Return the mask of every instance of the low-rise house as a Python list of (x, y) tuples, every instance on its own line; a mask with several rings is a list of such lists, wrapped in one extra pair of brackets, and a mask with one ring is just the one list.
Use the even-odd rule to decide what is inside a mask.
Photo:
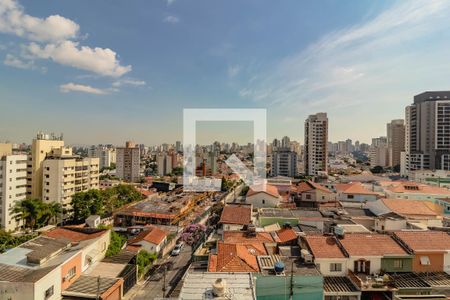
[(336, 202), (336, 194), (327, 188), (317, 183), (310, 181), (302, 181), (296, 186), (291, 189), (291, 193), (293, 196), (295, 202), (298, 207), (311, 207), (318, 208), (325, 203)]
[(385, 233), (392, 232), (400, 230), (405, 229), (408, 227), (408, 222), (407, 218), (404, 217), (397, 214), (393, 212), (387, 212), (389, 213), (381, 214), (375, 219), (374, 228), (375, 231), (381, 233)]
[(348, 263), (351, 271), (356, 274), (378, 274), (382, 272), (411, 272), (413, 259), (411, 255), (404, 250), (393, 238), (387, 235), (378, 234), (356, 233), (346, 234), (338, 240), (349, 259)]
[(277, 223), (281, 226), (288, 223), (292, 226), (297, 225), (299, 221), (298, 218), (294, 215), (293, 211), (288, 209), (282, 208), (263, 208), (259, 210), (258, 222), (259, 220), (259, 225), (263, 227)]
[(167, 241), (167, 233), (155, 226), (149, 226), (141, 232), (136, 236), (127, 241), (128, 246), (138, 246), (142, 249), (146, 251), (151, 253), (156, 252), (154, 253), (159, 253), (162, 248)]
[(347, 266), (348, 259), (342, 251), (338, 242), (337, 241), (335, 236), (313, 235), (309, 235), (302, 238), (302, 249), (308, 249), (312, 255), (315, 263), (323, 276), (346, 276), (348, 271), (348, 264)]
[(91, 228), (65, 227), (58, 227), (43, 233), (43, 235), (57, 239), (61, 239), (69, 241), (73, 244), (76, 244), (82, 242), (86, 242), (84, 247), (81, 250), (81, 256), (82, 266), (81, 271), (84, 271), (95, 262), (102, 260), (105, 256), (108, 247), (110, 243), (110, 230)]
[(221, 224), (224, 231), (241, 230), (244, 225), (252, 224), (252, 207), (248, 205), (226, 205), (223, 209), (219, 223)]
[(246, 203), (251, 205), (255, 208), (271, 208), (278, 207), (282, 201), (282, 198), (278, 191), (276, 187), (272, 185), (267, 184), (264, 186), (260, 186), (253, 188), (255, 189), (250, 188), (246, 195)]
[(435, 231), (400, 231), (395, 232), (394, 236), (410, 253), (414, 255), (412, 270), (415, 272), (450, 272), (450, 236), (447, 232)]
[(66, 290), (62, 292), (64, 299), (86, 299), (113, 300), (122, 299), (122, 294), (123, 280), (119, 278), (97, 277), (82, 275), (71, 285)]
[(294, 246), (298, 244), (298, 237), (295, 231), (289, 226), (285, 226), (285, 227), (273, 233), (272, 234), (273, 237), (275, 241), (280, 246), (290, 246), (288, 245)]
[(90, 241), (84, 241), (72, 244), (69, 240), (57, 239), (45, 236), (39, 236), (23, 244), (0, 255), (0, 286), (1, 296), (5, 299), (61, 299), (61, 293), (69, 287), (81, 275), (82, 263), (82, 249)]
[(334, 187), (337, 193), (337, 200), (345, 202), (368, 202), (377, 200), (380, 196), (380, 194), (376, 192), (372, 191), (368, 189), (360, 182), (350, 182), (352, 183), (335, 184)]
[(380, 216), (385, 215), (390, 213), (394, 213), (409, 220), (417, 220), (422, 221), (426, 224), (430, 226), (442, 226), (442, 217), (436, 211), (432, 209), (434, 204), (428, 201), (411, 200), (397, 199), (380, 199), (371, 203), (367, 203), (366, 207), (370, 209), (375, 215)]
[(344, 276), (324, 276), (324, 280), (323, 284), (324, 288), (324, 299), (329, 300), (340, 300), (344, 299), (349, 300), (357, 300), (361, 299), (361, 291), (348, 277)]
[(392, 182), (386, 182), (380, 183), (383, 190), (387, 198), (398, 199), (428, 200), (433, 201), (438, 198), (443, 198), (450, 197), (450, 191), (449, 189), (430, 185), (407, 181), (394, 181)]

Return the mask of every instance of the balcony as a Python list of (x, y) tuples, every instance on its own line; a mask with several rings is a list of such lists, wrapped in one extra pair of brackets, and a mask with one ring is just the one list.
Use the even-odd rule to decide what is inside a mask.
[(370, 275), (363, 273), (356, 273), (349, 269), (348, 276), (353, 283), (362, 291), (373, 292), (394, 292), (398, 290), (390, 284), (390, 278), (378, 274)]

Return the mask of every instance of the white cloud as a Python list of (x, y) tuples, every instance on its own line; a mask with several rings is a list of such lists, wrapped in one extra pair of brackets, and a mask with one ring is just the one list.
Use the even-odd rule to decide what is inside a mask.
[(176, 0), (166, 0), (167, 5), (169, 6), (173, 4), (173, 2), (174, 4)]
[(8, 33), (36, 41), (44, 42), (49, 41), (58, 41), (75, 38), (77, 36), (79, 29), (79, 25), (73, 21), (59, 15), (51, 15), (44, 19), (28, 15), (24, 11), (23, 7), (19, 5), (17, 1), (13, 0), (0, 0), (0, 32)]
[(108, 94), (108, 91), (106, 90), (95, 88), (91, 86), (73, 83), (69, 83), (61, 85), (60, 86), (60, 91), (64, 93), (74, 92), (91, 93), (89, 94), (103, 95)]
[(228, 69), (228, 76), (231, 78), (236, 76), (240, 73), (241, 67), (238, 65), (232, 65), (234, 66), (229, 66)]
[(146, 82), (141, 80), (127, 79), (123, 79), (116, 81), (111, 85), (114, 87), (119, 87), (125, 85), (137, 86), (141, 86), (146, 85)]
[(179, 22), (181, 20), (177, 17), (172, 15), (170, 15), (166, 17), (162, 20), (167, 23), (170, 23), (174, 24)]
[(92, 48), (85, 46), (79, 47), (78, 42), (66, 41), (56, 44), (48, 44), (42, 47), (35, 43), (30, 44), (27, 49), (29, 54), (35, 57), (43, 59), (50, 59), (57, 63), (76, 68), (93, 72), (104, 76), (119, 77), (128, 72), (131, 71), (131, 66), (122, 66), (118, 60), (116, 52), (108, 48)]
[(36, 69), (36, 67), (33, 61), (29, 60), (29, 61), (22, 60), (22, 59), (10, 54), (7, 54), (3, 63), (8, 66), (9, 66), (22, 69)]

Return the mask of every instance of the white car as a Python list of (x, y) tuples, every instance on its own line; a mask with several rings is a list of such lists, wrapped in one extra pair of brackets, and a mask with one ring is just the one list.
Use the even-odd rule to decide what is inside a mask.
[(171, 253), (172, 256), (175, 256), (179, 255), (183, 247), (183, 244), (181, 243), (178, 244), (177, 243)]

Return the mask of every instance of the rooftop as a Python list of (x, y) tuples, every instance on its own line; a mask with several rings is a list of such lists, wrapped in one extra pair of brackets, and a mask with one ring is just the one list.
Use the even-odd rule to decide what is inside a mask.
[(391, 255), (406, 256), (408, 255), (404, 249), (395, 241), (390, 236), (381, 234), (351, 233), (345, 235), (342, 239), (339, 239), (339, 241), (347, 253), (351, 256), (389, 256)]
[(450, 236), (447, 232), (437, 231), (398, 231), (394, 233), (397, 238), (406, 245), (406, 247), (410, 249), (415, 252), (426, 251), (450, 251)]
[[(231, 299), (254, 300), (256, 297), (252, 274), (248, 273), (222, 273), (206, 272), (204, 273), (188, 273), (184, 280), (179, 297), (179, 299), (186, 300), (193, 299), (215, 299), (220, 300)], [(219, 279), (223, 280), (226, 284), (226, 294), (222, 297), (214, 297), (212, 290), (212, 285)]]
[(273, 217), (292, 218), (296, 218), (293, 213), (292, 210), (288, 209), (278, 208), (263, 208), (259, 210), (259, 216), (262, 217)]
[(223, 209), (220, 220), (220, 223), (231, 224), (246, 225), (251, 223), (251, 217), (252, 211), (251, 206), (244, 206), (228, 205), (223, 208)]
[(86, 228), (64, 227), (57, 227), (53, 229), (43, 233), (43, 235), (53, 238), (67, 240), (71, 242), (78, 242), (93, 239), (101, 236), (107, 232), (107, 229)]
[(362, 185), (361, 182), (350, 182), (352, 183), (340, 184), (336, 184), (335, 187), (337, 191), (342, 193), (349, 194), (353, 194), (372, 195), (380, 195), (377, 193), (369, 190)]
[(68, 297), (84, 297), (95, 298), (99, 291), (100, 295), (104, 293), (114, 286), (121, 283), (121, 279), (116, 278), (96, 277), (91, 276), (81, 275), (77, 280), (70, 285), (67, 289), (62, 292), (62, 295)]
[(359, 290), (352, 282), (348, 277), (344, 276), (324, 276), (324, 292), (327, 293), (346, 293), (359, 292)]
[(439, 215), (433, 210), (425, 203), (429, 201), (417, 200), (395, 199), (380, 199), (386, 207), (392, 211), (402, 216), (422, 216), (435, 217)]
[(264, 186), (256, 186), (258, 187), (253, 189), (251, 188), (249, 189), (246, 196), (248, 197), (259, 193), (265, 193), (271, 196), (279, 198), (280, 196), (278, 189), (273, 185), (267, 184)]
[(141, 232), (136, 236), (132, 238), (128, 241), (128, 244), (133, 244), (138, 243), (144, 241), (146, 241), (153, 244), (158, 245), (164, 240), (167, 235), (168, 234), (164, 231), (155, 226), (147, 226), (146, 229)]
[(313, 190), (319, 190), (326, 193), (333, 193), (329, 189), (317, 183), (310, 181), (302, 181), (296, 186), (295, 190), (299, 193), (300, 193)]
[(310, 250), (315, 259), (326, 258), (345, 258), (344, 254), (341, 250), (334, 236), (312, 235), (308, 235), (303, 238), (307, 243)]

